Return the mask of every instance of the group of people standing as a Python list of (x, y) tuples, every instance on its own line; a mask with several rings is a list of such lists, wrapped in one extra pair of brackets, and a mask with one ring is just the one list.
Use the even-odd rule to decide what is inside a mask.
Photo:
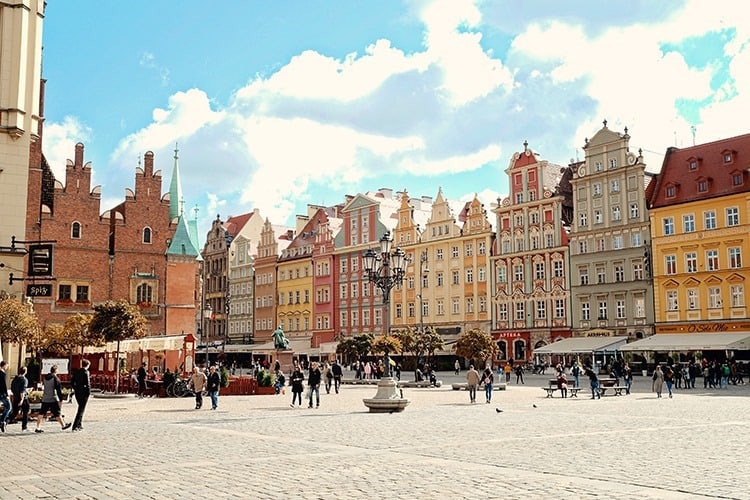
[(206, 390), (211, 399), (212, 406), (212, 410), (218, 409), (218, 401), (221, 384), (221, 377), (216, 368), (217, 367), (213, 365), (209, 367), (209, 375), (207, 376), (201, 368), (197, 366), (193, 368), (193, 372), (189, 379), (188, 386), (195, 393), (196, 410), (201, 409), (203, 402), (203, 391)]
[[(320, 387), (321, 383), (325, 384), (326, 393), (329, 394), (332, 387), (337, 395), (340, 390), (343, 373), (342, 367), (335, 359), (331, 364), (324, 362), (322, 369), (317, 362), (311, 362), (307, 376), (307, 385), (308, 391), (307, 396), (308, 404), (308, 408), (313, 408), (313, 399), (315, 402), (315, 408), (319, 408), (320, 404)], [(291, 407), (294, 408), (296, 402), (301, 408), (305, 382), (305, 376), (303, 369), (299, 363), (295, 363), (293, 370), (289, 378), (289, 383), (291, 387), (292, 397)], [(275, 370), (277, 383), (284, 376), (278, 365)]]
[(481, 375), (474, 367), (472, 364), (466, 374), (467, 385), (471, 403), (476, 403), (476, 395), (478, 387), (484, 384), (486, 403), (491, 403), (494, 379), (493, 369), (489, 366), (487, 366)]

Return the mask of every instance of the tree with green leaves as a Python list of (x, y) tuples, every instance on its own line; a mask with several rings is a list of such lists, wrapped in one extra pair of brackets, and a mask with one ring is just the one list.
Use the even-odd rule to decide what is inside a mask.
[(435, 331), (434, 327), (430, 326), (419, 333), (419, 342), (423, 347), (429, 359), (433, 357), (435, 352), (443, 349), (445, 344), (442, 336)]
[(89, 314), (77, 313), (67, 318), (63, 327), (65, 339), (71, 350), (78, 347), (83, 353), (83, 348), (89, 346), (100, 346), (104, 344), (105, 340), (102, 334), (97, 332), (92, 332), (89, 327), (94, 315)]
[(94, 306), (94, 314), (89, 324), (89, 330), (92, 335), (100, 335), (107, 342), (117, 342), (116, 357), (117, 361), (116, 376), (116, 385), (115, 392), (119, 392), (119, 378), (120, 374), (119, 363), (119, 350), (121, 341), (127, 339), (137, 339), (143, 337), (147, 332), (147, 321), (138, 308), (124, 300), (117, 301), (106, 301)]
[(372, 345), (374, 341), (374, 336), (368, 333), (346, 338), (339, 341), (337, 348), (337, 353), (345, 355), (349, 357), (353, 357), (358, 360), (367, 355), (371, 350)]
[(467, 331), (460, 335), (454, 346), (457, 356), (471, 360), (477, 366), (483, 366), (473, 361), (482, 361), (485, 365), (489, 360), (490, 364), (495, 355), (498, 348), (491, 335), (475, 327), (474, 329)]
[(40, 325), (31, 305), (7, 294), (3, 293), (0, 297), (0, 339), (4, 342), (25, 344), (29, 348), (33, 350), (39, 346), (42, 337)]

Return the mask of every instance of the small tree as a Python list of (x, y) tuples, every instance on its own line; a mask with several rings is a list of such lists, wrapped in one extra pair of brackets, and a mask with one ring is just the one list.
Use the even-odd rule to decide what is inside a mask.
[(41, 329), (31, 304), (23, 303), (18, 299), (3, 293), (0, 297), (0, 339), (4, 342), (25, 344), (34, 351), (38, 347), (41, 342)]
[(459, 337), (454, 346), (457, 356), (463, 357), (472, 360), (481, 360), (485, 362), (494, 358), (497, 348), (492, 336), (481, 330), (476, 328), (464, 333)]
[(358, 360), (370, 352), (374, 337), (370, 334), (363, 334), (357, 336), (346, 338), (339, 341), (336, 353), (354, 357)]
[(427, 327), (426, 329), (418, 334), (419, 344), (424, 347), (424, 352), (430, 357), (434, 357), (434, 353), (439, 350), (443, 349), (444, 345), (444, 340), (442, 336), (436, 332), (433, 327)]
[(93, 315), (78, 313), (67, 318), (63, 327), (65, 339), (71, 349), (78, 347), (83, 354), (83, 348), (87, 346), (99, 346), (104, 344), (104, 338), (100, 333), (90, 331), (90, 326)]
[(89, 325), (91, 335), (100, 335), (107, 342), (117, 341), (116, 356), (117, 361), (116, 376), (116, 384), (115, 393), (119, 392), (119, 380), (120, 376), (119, 361), (119, 350), (121, 341), (127, 339), (135, 339), (143, 337), (147, 331), (147, 321), (138, 308), (123, 300), (117, 301), (107, 301), (94, 306), (94, 314)]

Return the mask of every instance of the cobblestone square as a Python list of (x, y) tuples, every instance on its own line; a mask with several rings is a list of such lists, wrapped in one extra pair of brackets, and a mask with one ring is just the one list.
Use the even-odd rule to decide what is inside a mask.
[[(746, 448), (750, 432), (748, 386), (733, 386), (726, 390), (676, 390), (674, 399), (657, 399), (648, 389), (650, 380), (636, 379), (634, 394), (591, 400), (584, 390), (577, 398), (547, 398), (541, 389), (548, 376), (527, 376), (526, 385), (510, 384), (506, 391), (495, 391), (491, 404), (468, 402), (468, 392), (451, 390), (449, 383), (463, 378), (441, 373), (443, 388), (404, 389), (411, 403), (403, 413), (369, 414), (361, 400), (374, 395), (375, 387), (344, 385), (340, 394), (321, 394), (321, 409), (290, 408), (291, 395), (221, 397), (218, 411), (194, 410), (192, 398), (91, 399), (83, 433), (61, 432), (56, 423), (44, 422), (44, 434), (20, 433), (20, 425), (11, 425), (1, 438), (6, 459), (0, 477), (0, 498), (127, 499), (200, 498), (400, 498), (616, 498), (657, 498), (664, 499), (717, 498), (750, 499), (750, 476)], [(75, 404), (63, 406), (68, 421), (75, 415)]]

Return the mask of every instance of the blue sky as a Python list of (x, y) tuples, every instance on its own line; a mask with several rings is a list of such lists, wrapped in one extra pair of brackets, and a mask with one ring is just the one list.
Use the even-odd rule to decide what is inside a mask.
[(469, 200), (476, 192), (487, 208), (507, 191), (506, 167), (525, 140), (542, 158), (563, 165), (584, 155), (580, 146), (599, 129), (604, 118), (614, 130), (629, 129), (632, 149), (644, 149), (649, 171), (658, 171), (666, 147), (691, 145), (704, 142), (749, 132), (745, 112), (750, 106), (750, 22), (741, 0), (722, 2), (722, 9), (703, 1), (550, 1), (394, 0), (377, 2), (300, 0), (268, 2), (244, 0), (196, 1), (102, 2), (98, 0), (52, 0), (47, 3), (44, 31), (43, 75), (46, 80), (44, 151), (58, 178), (63, 181), (65, 160), (74, 156), (74, 143), (83, 142), (94, 169), (94, 183), (102, 185), (104, 211), (123, 199), (141, 155), (152, 150), (168, 190), (176, 142), (187, 209), (197, 205), (203, 235), (217, 213), (223, 218), (257, 209), (275, 224), (288, 224), (310, 204), (342, 203), (345, 195), (382, 188), (407, 189), (412, 196), (434, 196), (440, 187), (450, 200)]

